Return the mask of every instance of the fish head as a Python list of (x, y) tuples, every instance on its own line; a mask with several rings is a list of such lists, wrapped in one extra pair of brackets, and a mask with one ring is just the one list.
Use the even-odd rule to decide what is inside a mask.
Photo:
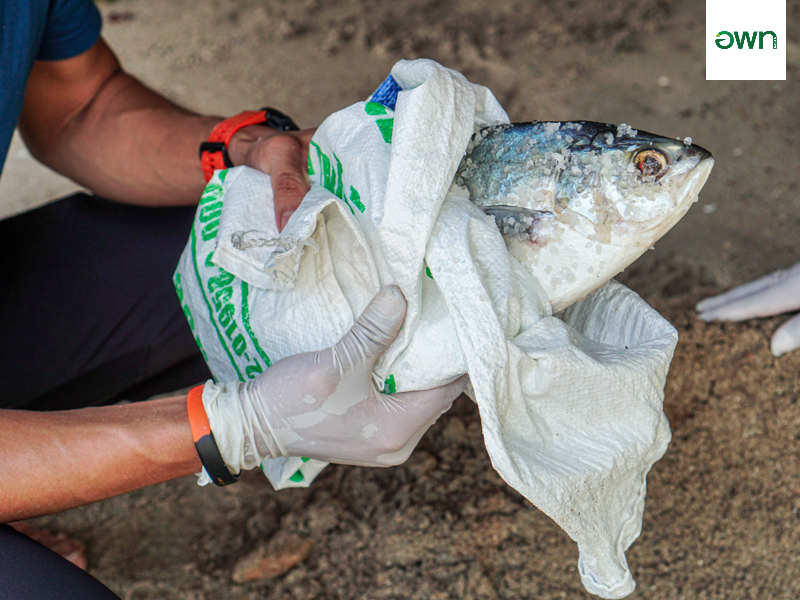
[(685, 214), (706, 182), (715, 161), (707, 150), (693, 144), (633, 129), (626, 125), (613, 125), (583, 121), (562, 123), (539, 122), (492, 127), (477, 133), (457, 173), (456, 183), (468, 189), (473, 202), (496, 219), (510, 252), (535, 275), (542, 285), (556, 312), (591, 293), (634, 261), (670, 229)]
[(626, 125), (613, 125), (584, 122), (575, 134), (575, 141), (564, 149), (568, 155), (564, 169), (556, 178), (556, 209), (566, 209), (580, 215), (594, 230), (595, 237), (603, 237), (603, 228), (607, 225), (609, 236), (617, 235), (621, 243), (630, 244), (643, 235), (651, 247), (653, 232), (659, 237), (685, 213), (697, 197), (708, 177), (714, 162), (709, 152), (697, 145), (633, 129)]

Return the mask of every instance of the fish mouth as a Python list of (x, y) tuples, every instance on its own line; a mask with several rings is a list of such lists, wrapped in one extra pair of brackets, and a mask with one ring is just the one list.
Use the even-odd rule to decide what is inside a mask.
[[(712, 154), (704, 148), (695, 144), (685, 145), (681, 142), (676, 142), (670, 147), (666, 145), (663, 150), (667, 153), (670, 159), (670, 167), (675, 166), (681, 163), (687, 162), (694, 165), (687, 171), (692, 174), (700, 165), (709, 159), (713, 160)], [(677, 144), (681, 144), (676, 148)]]
[(646, 245), (652, 245), (676, 224), (686, 213), (697, 199), (709, 177), (715, 163), (713, 156), (707, 150), (697, 147), (700, 161), (673, 184), (675, 187), (672, 193), (672, 200), (673, 208), (666, 217), (658, 217), (648, 225), (646, 220), (639, 223), (639, 233), (650, 235), (654, 239)]
[(698, 160), (695, 164), (683, 173), (677, 175), (667, 183), (671, 188), (669, 192), (669, 206), (664, 208), (664, 212), (659, 212), (647, 218), (627, 220), (627, 233), (633, 233), (654, 236), (653, 243), (659, 239), (677, 223), (686, 213), (697, 199), (708, 179), (715, 163), (714, 159), (711, 153), (700, 147), (693, 147), (688, 156), (684, 155), (681, 160)]
[(702, 147), (691, 143), (688, 147), (687, 145), (681, 154), (685, 157), (698, 159), (698, 167), (705, 161), (711, 159), (713, 165), (713, 156), (709, 151)]
[(692, 199), (698, 196), (708, 179), (715, 163), (715, 160), (710, 152), (698, 147), (702, 154), (699, 162), (692, 171), (688, 174), (691, 180), (691, 188), (687, 196)]
[[(676, 190), (680, 190), (684, 200), (688, 198), (693, 199), (697, 196), (706, 182), (715, 163), (715, 160), (710, 152), (699, 146), (691, 145), (681, 152), (676, 161), (687, 161), (690, 166), (686, 171), (677, 178), (674, 183)], [(676, 206), (683, 203), (676, 198)]]

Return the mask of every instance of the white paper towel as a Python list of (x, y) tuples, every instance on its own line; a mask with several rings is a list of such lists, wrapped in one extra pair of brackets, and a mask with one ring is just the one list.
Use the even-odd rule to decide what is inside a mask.
[[(409, 303), (402, 333), (376, 367), (376, 378), (388, 393), (439, 386), (469, 372), (473, 398), (479, 405), (486, 446), (496, 470), (511, 485), (559, 523), (580, 546), (580, 574), (587, 590), (607, 598), (623, 598), (635, 589), (624, 553), (641, 531), (647, 471), (665, 451), (671, 435), (662, 408), (664, 382), (678, 333), (634, 293), (613, 282), (556, 318), (539, 284), (508, 252), (492, 217), (485, 216), (451, 181), (474, 130), (489, 123), (509, 121), (490, 91), (429, 60), (400, 61), (371, 102), (360, 102), (328, 117), (313, 138), (309, 160), (312, 188), (281, 234), (276, 230), (269, 176), (244, 167), (218, 172), (205, 191), (175, 281), (186, 314), (215, 377), (220, 381), (255, 377), (277, 359), (296, 353), (325, 348), (340, 339), (381, 286), (399, 284)], [(320, 461), (293, 458), (267, 461), (262, 468), (276, 488), (308, 484), (326, 464)]]

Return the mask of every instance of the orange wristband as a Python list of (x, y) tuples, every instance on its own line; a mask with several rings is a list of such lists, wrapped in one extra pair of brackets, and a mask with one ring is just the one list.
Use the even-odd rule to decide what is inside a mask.
[(210, 181), (215, 170), (229, 168), (234, 166), (227, 153), (228, 144), (235, 133), (240, 129), (250, 125), (263, 124), (279, 131), (285, 131), (300, 130), (290, 117), (273, 108), (263, 108), (257, 111), (245, 111), (222, 121), (213, 129), (207, 141), (201, 143), (199, 152), (202, 167), (206, 182)]
[(204, 385), (200, 385), (190, 390), (187, 396), (187, 407), (189, 421), (196, 450), (205, 469), (212, 481), (219, 486), (229, 485), (239, 480), (240, 474), (232, 474), (225, 463), (212, 432), (202, 397)]

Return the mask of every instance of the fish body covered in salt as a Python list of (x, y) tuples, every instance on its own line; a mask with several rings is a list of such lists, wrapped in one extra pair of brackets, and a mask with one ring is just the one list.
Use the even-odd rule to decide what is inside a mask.
[(576, 122), (537, 122), (494, 126), (482, 129), (475, 135), (457, 172), (454, 184), (467, 189), (471, 200), (496, 220), (510, 253), (533, 273), (548, 295), (554, 311), (559, 311), (599, 288), (651, 247), (686, 213), (707, 180), (715, 160), (708, 151), (692, 143), (691, 138), (680, 141), (634, 129), (629, 126), (580, 121)]

